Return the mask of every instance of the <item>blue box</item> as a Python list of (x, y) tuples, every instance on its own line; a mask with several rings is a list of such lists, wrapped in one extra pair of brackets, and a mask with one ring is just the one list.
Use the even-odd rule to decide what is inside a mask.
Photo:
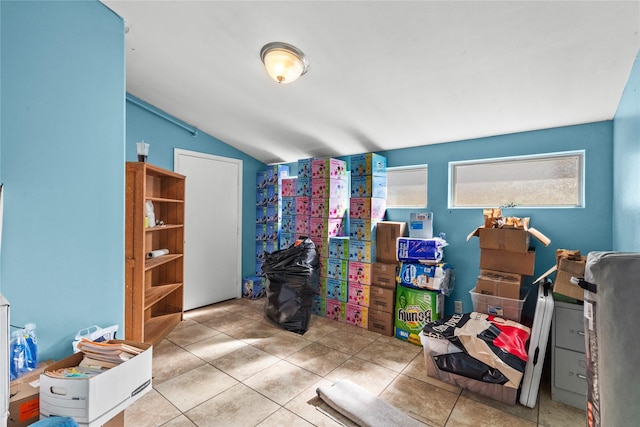
[(297, 180), (296, 185), (296, 195), (298, 196), (311, 197), (312, 191), (312, 182), (311, 178), (300, 178), (300, 176)]
[(283, 215), (282, 218), (280, 231), (282, 232), (280, 233), (295, 233), (296, 227), (296, 216), (294, 215)]
[(266, 224), (256, 224), (256, 236), (255, 240), (258, 241), (264, 241), (266, 240), (267, 232)]
[(326, 317), (326, 298), (322, 297), (319, 295), (315, 295), (313, 298), (311, 310), (312, 314), (323, 317)]
[(349, 244), (349, 261), (359, 262), (366, 263), (372, 263), (376, 261), (376, 246), (375, 241), (356, 240), (352, 240)]
[(266, 242), (262, 241), (256, 241), (256, 258), (260, 259), (264, 259), (266, 247)]
[(262, 266), (264, 262), (264, 259), (262, 259), (256, 258), (256, 266), (255, 273), (256, 275), (260, 275), (263, 274), (262, 270)]
[(256, 178), (256, 187), (257, 189), (261, 189), (266, 188), (267, 177), (266, 176), (266, 170), (258, 172), (257, 171)]
[(263, 206), (257, 206), (256, 209), (256, 224), (262, 224), (266, 223), (267, 219), (267, 208)]
[(359, 240), (374, 241), (376, 236), (376, 226), (379, 221), (375, 220), (364, 219), (354, 218), (350, 218), (349, 223), (349, 236), (354, 240)]
[(279, 244), (279, 250), (286, 249), (290, 247), (296, 240), (296, 233), (286, 233), (282, 232), (280, 233)]
[(369, 175), (386, 176), (387, 160), (385, 156), (373, 153), (368, 153), (364, 154), (351, 156), (350, 161), (350, 169), (352, 177)]
[(349, 237), (328, 237), (328, 257), (336, 259), (348, 259), (349, 250), (350, 244)]
[(281, 200), (281, 197), (279, 191), (279, 187), (277, 183), (275, 184), (267, 184), (266, 191), (267, 189), (267, 203), (276, 204)]
[(266, 221), (264, 222), (272, 222), (279, 221), (281, 214), (280, 216), (279, 208), (280, 204), (272, 204), (270, 203), (266, 205)]
[(257, 189), (256, 192), (256, 205), (259, 206), (266, 206), (267, 202), (267, 192), (266, 188), (262, 189)]
[(344, 281), (348, 281), (348, 261), (344, 260), (331, 258), (327, 258), (325, 264), (323, 259), (323, 264), (321, 270), (321, 276), (324, 277), (336, 279)]
[(282, 215), (295, 215), (296, 213), (296, 197), (282, 197)]
[(265, 240), (268, 241), (278, 241), (280, 229), (280, 223), (278, 222), (267, 222), (266, 225), (266, 236)]
[(343, 302), (347, 302), (348, 294), (347, 281), (331, 278), (327, 278), (326, 283), (326, 298), (336, 300)]
[(405, 287), (419, 289), (424, 289), (443, 293), (448, 296), (453, 288), (454, 276), (454, 271), (450, 264), (444, 263), (440, 263), (436, 265), (427, 265), (419, 263), (414, 263), (402, 262), (398, 271), (399, 283)]
[(255, 276), (250, 276), (243, 278), (242, 298), (255, 299), (264, 297), (266, 294), (266, 282), (265, 278), (257, 275)]
[(377, 176), (368, 175), (364, 176), (356, 176), (351, 178), (351, 198), (361, 198), (365, 197), (374, 198), (386, 199), (387, 195), (387, 180), (386, 176)]
[(272, 184), (278, 184), (282, 178), (285, 178), (289, 176), (289, 165), (268, 165), (266, 172), (267, 185)]
[(299, 179), (302, 178), (308, 178), (310, 179), (312, 175), (312, 162), (313, 158), (308, 158), (306, 159), (299, 159), (297, 163), (298, 170), (298, 174), (297, 175)]

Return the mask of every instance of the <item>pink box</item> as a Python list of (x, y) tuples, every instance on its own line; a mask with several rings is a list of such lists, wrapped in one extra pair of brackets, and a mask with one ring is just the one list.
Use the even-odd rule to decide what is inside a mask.
[(370, 286), (357, 283), (350, 282), (348, 285), (348, 297), (347, 302), (351, 304), (369, 307), (370, 305)]
[(313, 242), (316, 248), (316, 252), (318, 253), (319, 257), (323, 257), (327, 258), (329, 256), (328, 251), (329, 253), (327, 241), (325, 238), (319, 237), (310, 236), (311, 241)]
[(349, 204), (349, 199), (316, 198), (311, 198), (311, 217), (336, 218), (344, 218), (347, 212), (347, 208)]
[(328, 198), (343, 199), (349, 197), (348, 188), (348, 183), (346, 179), (335, 179), (325, 178), (321, 179), (311, 179), (311, 198)]
[(348, 303), (346, 303), (346, 311), (345, 322), (368, 330), (368, 307), (360, 306)]
[(350, 262), (349, 263), (348, 282), (353, 283), (357, 283), (367, 285), (371, 285), (371, 265), (373, 264), (358, 262)]
[(326, 237), (344, 236), (344, 219), (340, 218), (322, 218), (310, 217), (310, 229), (309, 233), (311, 236), (328, 238)]
[(310, 217), (303, 215), (297, 215), (296, 218), (296, 234), (309, 235), (310, 233)]
[(330, 158), (321, 158), (319, 159), (313, 159), (311, 163), (311, 177), (315, 179), (318, 178), (337, 178), (346, 179), (346, 161)]
[(296, 197), (296, 215), (304, 215), (309, 216), (311, 212), (311, 199), (308, 197)]
[(346, 303), (334, 300), (326, 299), (326, 317), (333, 320), (342, 322), (346, 322)]
[(283, 178), (281, 182), (281, 188), (282, 196), (285, 197), (292, 197), (296, 196), (297, 190), (297, 178)]
[(382, 220), (384, 217), (386, 209), (386, 199), (378, 198), (352, 198), (350, 200), (350, 205), (349, 216), (352, 218), (370, 219), (377, 220)]

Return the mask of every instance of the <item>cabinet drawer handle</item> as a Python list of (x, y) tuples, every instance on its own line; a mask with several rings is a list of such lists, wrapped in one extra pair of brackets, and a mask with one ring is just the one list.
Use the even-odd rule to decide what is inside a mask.
[(576, 374), (577, 377), (581, 379), (586, 380), (587, 376), (586, 378), (586, 375), (580, 374)]
[(583, 336), (585, 335), (585, 332), (583, 331), (577, 331), (577, 334)]

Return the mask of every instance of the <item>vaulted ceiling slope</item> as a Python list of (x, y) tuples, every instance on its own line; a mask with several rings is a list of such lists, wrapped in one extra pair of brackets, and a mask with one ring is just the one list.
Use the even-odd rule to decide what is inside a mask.
[[(126, 91), (189, 124), (266, 163), (289, 162), (302, 158), (336, 156), (425, 145), (612, 119), (640, 46), (640, 1), (145, 1), (101, 0), (126, 21)], [(309, 71), (294, 83), (279, 85), (268, 77), (259, 58), (262, 46), (278, 40), (300, 48), (311, 62)]]

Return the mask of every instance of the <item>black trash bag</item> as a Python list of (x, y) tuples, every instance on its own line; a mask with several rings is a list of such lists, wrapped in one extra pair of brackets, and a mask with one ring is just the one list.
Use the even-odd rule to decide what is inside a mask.
[(508, 379), (497, 369), (493, 368), (463, 352), (444, 354), (433, 356), (434, 361), (440, 370), (460, 375), (480, 381), (490, 383), (503, 385), (507, 383)]
[(309, 237), (299, 237), (295, 243), (289, 248), (266, 254), (262, 270), (267, 279), (266, 290), (265, 314), (272, 320), (278, 323), (286, 330), (302, 334), (308, 330), (314, 296), (319, 294), (319, 258), (314, 244)]

